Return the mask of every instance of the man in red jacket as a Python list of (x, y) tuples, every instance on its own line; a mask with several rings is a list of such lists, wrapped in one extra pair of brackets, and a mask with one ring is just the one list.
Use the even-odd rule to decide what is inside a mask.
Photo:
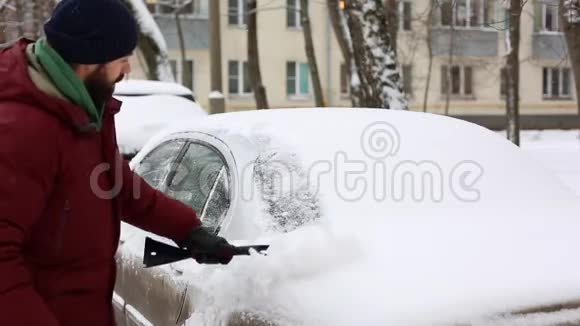
[(206, 258), (226, 264), (232, 257), (234, 249), (227, 241), (205, 231), (193, 210), (153, 189), (131, 171), (119, 153), (115, 137), (114, 114), (120, 110), (120, 103), (112, 98), (115, 83), (130, 71), (129, 58), (137, 44), (137, 24), (128, 9), (118, 0), (62, 0), (45, 26), (46, 38), (33, 43), (23, 40), (0, 52), (0, 325), (15, 326), (114, 326), (111, 300), (115, 279), (115, 255), (122, 220), (148, 231), (167, 237), (185, 247), (207, 252)]

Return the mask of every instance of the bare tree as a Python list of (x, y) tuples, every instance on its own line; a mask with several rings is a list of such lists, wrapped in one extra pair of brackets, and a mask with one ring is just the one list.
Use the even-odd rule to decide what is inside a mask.
[(257, 0), (247, 0), (248, 17), (247, 22), (248, 52), (249, 78), (255, 97), (257, 109), (269, 109), (269, 106), (267, 98), (266, 90), (262, 82), (260, 66), (258, 41), (257, 28)]
[(567, 44), (568, 52), (570, 59), (575, 79), (575, 83), (577, 103), (578, 114), (580, 114), (580, 0), (560, 0), (560, 15), (562, 19), (564, 33)]
[(428, 100), (429, 93), (432, 74), (432, 69), (434, 56), (433, 52), (432, 39), (432, 30), (434, 15), (434, 10), (435, 6), (431, 0), (429, 4), (429, 9), (426, 21), (425, 20), (426, 37), (425, 39), (428, 52), (428, 67), (426, 79), (424, 95), (423, 104), (423, 112), (427, 112)]
[(187, 67), (187, 59), (185, 43), (183, 30), (181, 22), (181, 17), (182, 13), (187, 6), (192, 5), (193, 0), (165, 0), (158, 2), (161, 4), (172, 9), (174, 12), (174, 16), (178, 37), (178, 41), (180, 49), (181, 65), (181, 83), (185, 85), (191, 85), (193, 84), (191, 72), (184, 68)]
[(519, 146), (520, 141), (519, 138), (520, 127), (519, 122), (519, 75), (520, 65), (519, 58), (520, 36), (520, 21), (522, 10), (524, 3), (522, 0), (510, 0), (509, 17), (509, 27), (506, 33), (507, 42), (506, 43), (508, 47), (507, 52), (506, 68), (507, 87), (506, 102), (507, 124), (507, 136), (510, 141)]
[(395, 53), (397, 53), (397, 45), (399, 26), (399, 6), (400, 0), (385, 0), (385, 14), (387, 22), (387, 30), (389, 34), (392, 48)]
[(456, 10), (455, 8), (456, 4), (456, 0), (446, 0), (451, 1), (450, 6), (446, 8), (442, 8), (442, 11), (445, 10), (451, 11), (448, 14), (450, 18), (449, 27), (449, 47), (446, 74), (445, 79), (446, 77), (446, 92), (445, 109), (444, 114), (449, 115), (450, 106), (452, 89), (452, 70), (454, 54), (455, 40), (456, 37), (455, 32), (455, 26)]
[(225, 112), (225, 99), (223, 95), (222, 74), (222, 63), (221, 40), (221, 24), (220, 1), (209, 1), (209, 5), (210, 23), (209, 27), (210, 41), (210, 69), (211, 73), (210, 78), (210, 94), (209, 98), (210, 112), (213, 114)]
[[(184, 68), (187, 66), (187, 60), (184, 37), (181, 22), (181, 12), (183, 7), (180, 8), (176, 8), (174, 14), (176, 25), (178, 35), (178, 39), (180, 48), (181, 66), (181, 80), (184, 85), (187, 79), (192, 78), (188, 71)], [(177, 76), (176, 77), (177, 80)]]
[(311, 26), (310, 24), (308, 0), (300, 0), (301, 6), (301, 18), (302, 28), (304, 36), (305, 46), (305, 50), (307, 57), (314, 91), (315, 101), (317, 107), (324, 107), (325, 103), (319, 73), (315, 52)]
[(354, 60), (359, 71), (361, 95), (361, 105), (365, 107), (408, 110), (408, 103), (403, 93), (396, 55), (391, 46), (389, 34), (386, 29), (386, 18), (382, 0), (351, 0), (346, 3), (345, 11), (347, 18), (347, 24), (352, 40)]
[(33, 40), (43, 36), (43, 25), (49, 17), (58, 1), (54, 0), (36, 0), (32, 1), (12, 0), (0, 0), (0, 43), (9, 42), (21, 37), (25, 37)]
[(34, 9), (34, 16), (35, 18), (33, 23), (33, 27), (34, 33), (36, 38), (43, 36), (43, 27), (45, 23), (49, 18), (57, 2), (58, 1), (52, 0), (37, 0), (36, 3), (37, 3)]
[(132, 10), (138, 23), (140, 28), (139, 35), (139, 48), (145, 60), (147, 68), (146, 74), (149, 80), (175, 81), (169, 61), (169, 57), (166, 42), (161, 32), (152, 15), (147, 8), (143, 0), (123, 0), (126, 5)]
[(25, 8), (24, 7), (24, 3), (20, 1), (15, 1), (14, 4), (16, 19), (17, 35), (20, 37), (24, 36), (24, 12)]
[(345, 65), (349, 79), (350, 96), (353, 107), (360, 107), (361, 100), (360, 87), (360, 79), (358, 75), (358, 70), (354, 61), (352, 42), (349, 31), (346, 25), (346, 18), (343, 9), (340, 7), (339, 0), (327, 0), (327, 4), (330, 20), (345, 63)]
[[(6, 28), (7, 28), (5, 23), (0, 23), (0, 45), (1, 45), (7, 42), (6, 32)], [(2, 22), (3, 21), (7, 20), (5, 18), (6, 5), (8, 1), (9, 0), (0, 0), (0, 17), (2, 18)]]

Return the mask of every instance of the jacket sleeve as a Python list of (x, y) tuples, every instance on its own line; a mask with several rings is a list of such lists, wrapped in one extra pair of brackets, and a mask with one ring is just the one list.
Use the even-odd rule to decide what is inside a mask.
[(168, 238), (178, 242), (186, 239), (194, 229), (202, 224), (193, 209), (179, 201), (171, 198), (150, 186), (149, 184), (131, 170), (126, 160), (122, 159), (122, 181), (123, 185), (121, 189), (122, 207), (122, 219), (126, 222), (142, 229)]
[[(23, 325), (58, 326), (58, 321), (35, 289), (33, 275), (27, 266), (23, 256), (23, 249), (30, 229), (40, 217), (49, 196), (55, 176), (58, 170), (58, 156), (55, 151), (56, 147), (41, 138), (51, 139), (40, 133), (50, 132), (45, 128), (36, 129), (32, 124), (19, 129), (10, 124), (0, 124), (0, 317), (2, 325)], [(3, 119), (9, 118), (4, 115)]]

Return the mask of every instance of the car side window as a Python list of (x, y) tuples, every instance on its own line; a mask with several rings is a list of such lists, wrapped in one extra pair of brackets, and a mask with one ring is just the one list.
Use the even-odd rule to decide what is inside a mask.
[(202, 213), (202, 219), (204, 226), (210, 228), (214, 233), (218, 233), (222, 221), (226, 213), (230, 206), (230, 202), (228, 185), (228, 175), (225, 165), (219, 173), (214, 184)]
[(196, 211), (201, 219), (204, 226), (217, 230), (226, 211), (229, 206), (229, 191), (227, 183), (228, 179), (227, 169), (224, 160), (217, 150), (208, 145), (197, 143), (190, 143), (179, 163), (170, 177), (168, 187), (166, 192), (170, 196), (185, 203)]
[(163, 185), (163, 181), (170, 171), (173, 163), (176, 159), (181, 149), (185, 142), (182, 140), (173, 140), (162, 143), (158, 146), (145, 157), (136, 168), (134, 172), (139, 175), (151, 186), (157, 189), (161, 189)]

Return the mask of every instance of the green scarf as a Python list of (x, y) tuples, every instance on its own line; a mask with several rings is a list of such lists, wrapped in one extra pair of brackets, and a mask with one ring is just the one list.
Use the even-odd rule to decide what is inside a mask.
[(88, 92), (83, 82), (69, 65), (62, 58), (57, 52), (48, 45), (45, 39), (40, 39), (35, 44), (34, 49), (34, 53), (47, 74), (60, 92), (73, 103), (83, 108), (89, 117), (92, 124), (96, 125), (97, 129), (100, 130), (102, 122), (102, 115), (104, 110), (104, 106), (97, 107)]

